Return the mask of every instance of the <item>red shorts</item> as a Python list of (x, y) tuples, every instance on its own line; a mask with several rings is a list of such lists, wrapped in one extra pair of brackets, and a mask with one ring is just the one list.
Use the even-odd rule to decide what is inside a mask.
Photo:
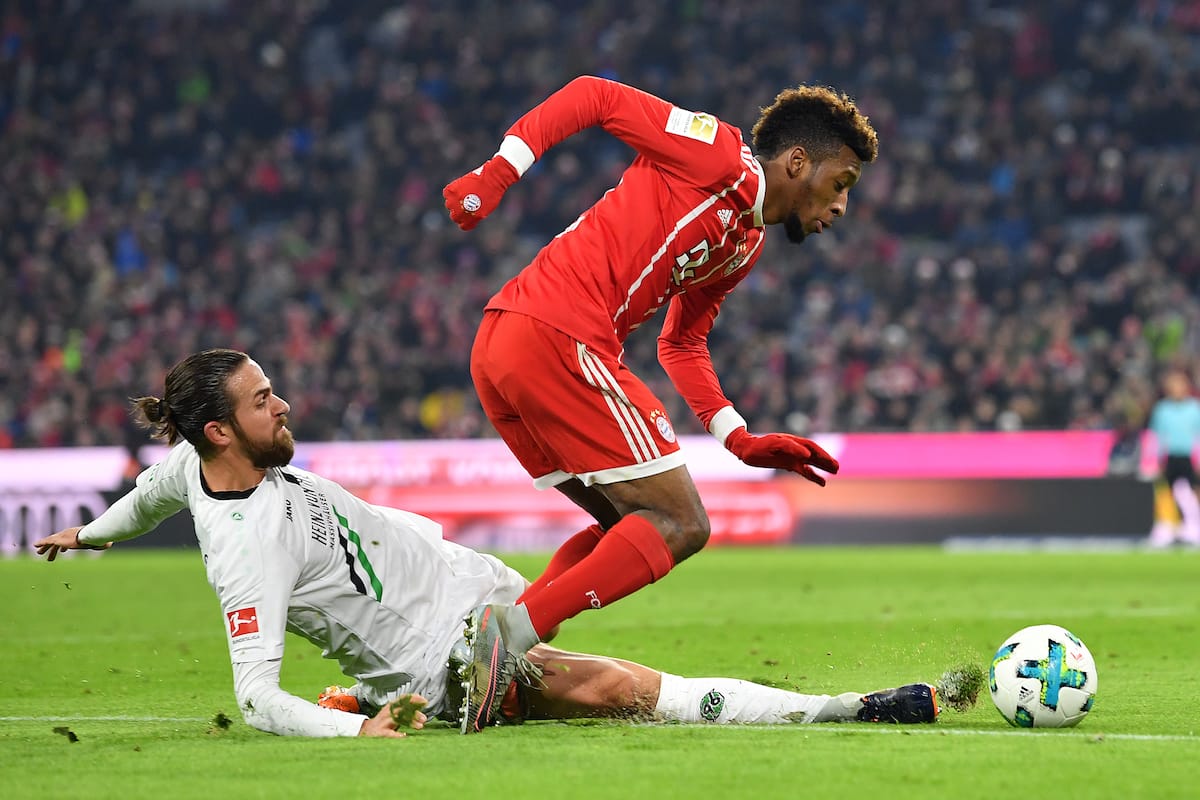
[(522, 313), (487, 310), (476, 336), (471, 359), (471, 374), (483, 409), (503, 439), (540, 489), (554, 486), (576, 476), (586, 485), (612, 483), (659, 474), (684, 464), (673, 429), (661, 403), (647, 386), (614, 357), (594, 352), (562, 332)]

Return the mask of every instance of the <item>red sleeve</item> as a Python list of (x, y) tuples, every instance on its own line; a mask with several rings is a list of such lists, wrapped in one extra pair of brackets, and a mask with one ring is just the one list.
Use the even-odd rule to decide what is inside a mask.
[(698, 186), (706, 186), (724, 177), (730, 159), (713, 156), (730, 148), (735, 154), (741, 151), (741, 135), (737, 130), (709, 114), (686, 111), (650, 94), (623, 84), (591, 76), (584, 76), (575, 79), (517, 120), (506, 134), (520, 139), (528, 146), (536, 160), (556, 144), (586, 128), (597, 125), (635, 149), (642, 155), (676, 176)]
[(658, 340), (658, 356), (660, 363), (674, 386), (707, 430), (714, 415), (724, 407), (734, 405), (724, 394), (712, 363), (707, 341), (723, 300), (749, 270), (740, 270), (729, 278), (701, 289), (674, 296), (669, 304), (663, 328)]

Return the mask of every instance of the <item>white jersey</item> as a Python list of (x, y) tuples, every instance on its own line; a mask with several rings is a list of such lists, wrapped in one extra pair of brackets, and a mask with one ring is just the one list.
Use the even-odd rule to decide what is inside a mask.
[(470, 609), (484, 602), (513, 603), (524, 588), (524, 578), (495, 558), (442, 539), (440, 525), (417, 514), (368, 504), (332, 481), (296, 467), (271, 468), (256, 488), (235, 492), (214, 492), (205, 485), (196, 449), (185, 442), (139, 476), (135, 488), (79, 533), (81, 541), (95, 544), (141, 536), (184, 507), (191, 511), (209, 582), (220, 600), (232, 660), (239, 704), (248, 724), (277, 733), (314, 736), (357, 735), (364, 717), (319, 707), (284, 692), (277, 685), (286, 629), (311, 641), (359, 682), (358, 694), (375, 706), (403, 693), (421, 693), (429, 702), (430, 716), (444, 711), (447, 657)]

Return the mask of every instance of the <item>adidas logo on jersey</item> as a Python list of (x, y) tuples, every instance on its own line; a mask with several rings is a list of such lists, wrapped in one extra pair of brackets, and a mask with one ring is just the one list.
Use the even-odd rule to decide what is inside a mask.
[(725, 208), (727, 209), (719, 209), (717, 213), (721, 223), (724, 226), (728, 226), (733, 214), (733, 210)]

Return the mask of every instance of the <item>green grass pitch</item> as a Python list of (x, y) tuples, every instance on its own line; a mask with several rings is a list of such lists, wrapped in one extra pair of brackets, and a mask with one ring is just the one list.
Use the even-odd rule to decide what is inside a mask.
[[(1007, 726), (984, 693), (970, 712), (945, 711), (936, 725), (904, 728), (864, 725), (761, 727), (539, 723), (463, 737), (448, 728), (429, 729), (399, 741), (283, 739), (249, 729), (237, 714), (220, 612), (196, 551), (153, 552), (118, 548), (100, 557), (78, 555), (50, 565), (27, 557), (0, 562), (0, 675), (0, 796), (7, 798), (447, 797), (936, 797), (1195, 798), (1200, 774), (1200, 718), (1195, 697), (1200, 661), (1200, 553), (950, 553), (934, 548), (711, 549), (689, 560), (663, 581), (607, 609), (583, 614), (565, 625), (557, 646), (621, 656), (681, 674), (743, 677), (814, 692), (866, 690), (935, 678), (956, 661), (986, 663), (1005, 637), (1027, 624), (1053, 622), (1071, 629), (1090, 647), (1098, 663), (1099, 689), (1094, 710), (1076, 730), (1023, 732)], [(289, 637), (283, 687), (311, 700), (324, 685), (342, 680), (335, 666), (304, 641)], [(522, 556), (509, 561), (528, 575), (536, 572), (545, 558)], [(213, 723), (220, 714), (233, 719), (227, 728)]]

